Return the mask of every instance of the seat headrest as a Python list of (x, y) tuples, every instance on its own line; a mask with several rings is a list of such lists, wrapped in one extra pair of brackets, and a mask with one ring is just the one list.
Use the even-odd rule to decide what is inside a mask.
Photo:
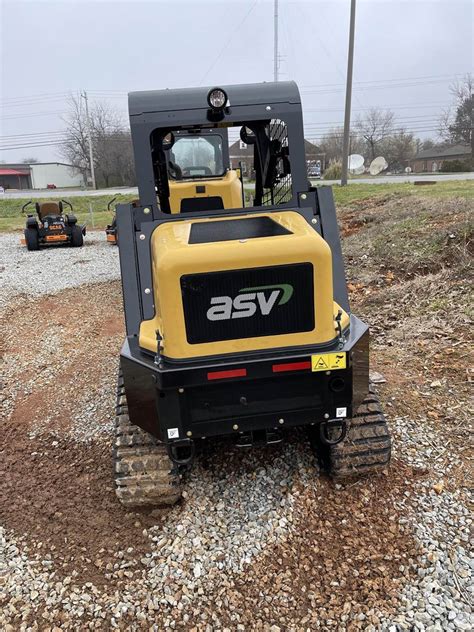
[(57, 215), (61, 214), (60, 206), (58, 202), (53, 202), (45, 202), (39, 203), (38, 208), (40, 217), (42, 218), (48, 215)]

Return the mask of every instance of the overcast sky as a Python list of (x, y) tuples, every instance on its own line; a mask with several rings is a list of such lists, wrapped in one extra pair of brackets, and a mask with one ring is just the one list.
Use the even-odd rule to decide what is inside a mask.
[[(91, 100), (107, 100), (126, 116), (126, 92), (136, 90), (267, 81), (273, 80), (273, 0), (160, 1), (72, 0), (43, 1), (1, 0), (1, 147), (58, 142), (64, 124), (60, 118), (67, 110), (67, 93), (87, 90)], [(450, 103), (449, 83), (474, 69), (473, 0), (357, 0), (353, 118), (372, 105), (394, 110), (399, 126), (406, 127), (422, 137), (436, 137), (436, 122), (441, 110)], [(317, 140), (330, 127), (342, 122), (343, 112), (350, 0), (295, 2), (280, 0), (280, 79), (295, 79), (302, 93), (307, 138)], [(11, 162), (32, 156), (42, 161), (59, 159), (56, 146), (39, 146), (0, 151), (0, 160)]]

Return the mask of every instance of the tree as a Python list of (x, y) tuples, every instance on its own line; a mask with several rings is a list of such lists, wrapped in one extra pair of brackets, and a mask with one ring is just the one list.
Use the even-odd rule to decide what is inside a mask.
[[(91, 132), (96, 180), (99, 186), (130, 185), (135, 184), (133, 154), (130, 133), (117, 112), (106, 103), (95, 102), (90, 109)], [(90, 170), (86, 112), (80, 97), (71, 96), (69, 102), (69, 111), (64, 120), (66, 124), (65, 138), (60, 150), (61, 155), (86, 177)]]
[(36, 164), (40, 161), (36, 158), (32, 158), (28, 157), (21, 160), (23, 161), (20, 161), (24, 164)]
[[(333, 128), (323, 136), (319, 144), (321, 148), (321, 151), (325, 153), (326, 162), (328, 165), (331, 161), (342, 162), (343, 136), (343, 127), (336, 127)], [(350, 153), (361, 153), (363, 150), (363, 143), (360, 137), (355, 132), (351, 132), (350, 139)]]
[(451, 108), (442, 112), (439, 123), (440, 130), (439, 131), (441, 137), (446, 141), (452, 143), (458, 143), (470, 145), (471, 151), (471, 160), (474, 164), (474, 121), (473, 117), (474, 105), (474, 77), (470, 74), (466, 74), (462, 81), (452, 84), (450, 90), (454, 98), (454, 115)]
[(133, 156), (130, 132), (125, 129), (120, 116), (108, 104), (98, 103), (93, 108), (91, 114), (91, 121), (96, 177), (104, 182), (106, 187), (116, 184), (122, 185), (131, 184), (134, 179)]
[(332, 161), (337, 161), (342, 159), (342, 150), (343, 128), (339, 127), (333, 128), (322, 137), (319, 144), (322, 152), (326, 154), (325, 158), (328, 164)]
[(382, 155), (386, 158), (390, 170), (398, 169), (397, 170), (403, 169), (407, 166), (407, 162), (414, 157), (416, 150), (416, 143), (413, 134), (402, 129), (393, 133), (382, 142), (380, 146)]
[(431, 148), (435, 147), (435, 143), (434, 141), (430, 139), (427, 139), (421, 142), (421, 148), (424, 150), (433, 149)]
[(86, 114), (80, 97), (71, 95), (68, 101), (68, 112), (63, 120), (66, 124), (66, 129), (64, 142), (60, 147), (59, 153), (72, 165), (83, 174), (86, 180), (90, 166), (89, 163), (89, 152), (87, 136)]
[(379, 153), (379, 147), (383, 140), (387, 138), (392, 133), (394, 125), (394, 113), (388, 110), (384, 111), (376, 108), (371, 108), (364, 117), (359, 117), (356, 123), (356, 128), (365, 142), (368, 152), (368, 158), (372, 161)]
[(453, 123), (448, 127), (452, 138), (454, 141), (467, 144), (471, 144), (473, 134), (472, 129), (473, 122), (472, 119), (472, 115), (474, 104), (474, 96), (471, 95), (463, 100), (463, 102), (458, 105)]

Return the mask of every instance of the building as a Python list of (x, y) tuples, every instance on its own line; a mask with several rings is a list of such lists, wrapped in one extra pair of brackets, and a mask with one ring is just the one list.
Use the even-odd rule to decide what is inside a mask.
[[(254, 151), (252, 145), (248, 145), (239, 139), (229, 146), (229, 151), (230, 161), (232, 170), (238, 168), (241, 161), (242, 165), (243, 175), (250, 175), (253, 170), (253, 161)], [(324, 155), (317, 146), (305, 139), (305, 149), (307, 161), (313, 161), (320, 160), (323, 170), (324, 168)]]
[(419, 152), (412, 160), (410, 165), (414, 173), (431, 172), (436, 172), (442, 170), (443, 163), (447, 162), (456, 161), (466, 162), (470, 160), (471, 156), (471, 149), (469, 145), (455, 144), (456, 145), (436, 146)]
[(6, 189), (46, 189), (50, 185), (59, 188), (80, 187), (85, 186), (84, 178), (82, 174), (70, 164), (51, 162), (49, 163), (38, 163), (24, 164), (18, 163), (0, 164), (0, 186)]

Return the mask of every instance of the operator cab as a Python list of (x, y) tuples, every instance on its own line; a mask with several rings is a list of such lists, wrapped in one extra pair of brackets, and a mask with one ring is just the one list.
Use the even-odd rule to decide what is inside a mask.
[[(217, 88), (208, 93), (208, 108), (205, 122), (173, 127), (161, 126), (153, 129), (149, 138), (154, 188), (157, 205), (162, 213), (178, 214), (273, 206), (288, 203), (294, 200), (292, 185), (292, 169), (289, 144), (289, 129), (286, 122), (277, 117), (271, 118), (266, 108), (258, 118), (232, 119), (233, 110), (223, 89)], [(229, 155), (229, 131), (233, 141), (238, 141), (241, 150), (250, 158), (248, 150), (252, 148), (255, 183), (253, 201), (249, 190), (246, 203), (242, 169), (233, 167)], [(214, 93), (221, 93), (217, 101)]]
[[(171, 213), (203, 212), (209, 210), (219, 210), (244, 207), (244, 190), (240, 174), (230, 166), (227, 129), (198, 128), (194, 129), (169, 131), (164, 137), (157, 133), (156, 148), (152, 150), (157, 175), (164, 172), (160, 161), (166, 160), (169, 195), (168, 201)], [(161, 197), (165, 193), (160, 185)], [(158, 176), (158, 185), (162, 182)], [(166, 200), (162, 201), (166, 208)]]

